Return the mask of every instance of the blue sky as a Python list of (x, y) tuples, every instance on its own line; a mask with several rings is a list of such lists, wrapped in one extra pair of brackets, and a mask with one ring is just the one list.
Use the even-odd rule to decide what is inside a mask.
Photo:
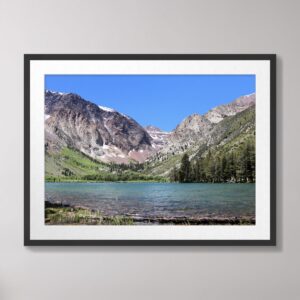
[(204, 114), (210, 109), (221, 104), (227, 103), (240, 96), (255, 92), (255, 75), (45, 75), (45, 88), (53, 91), (78, 94), (83, 98), (99, 105), (109, 107), (128, 115), (133, 118), (143, 126), (150, 125), (155, 125), (166, 131), (171, 131), (187, 116), (194, 113)]

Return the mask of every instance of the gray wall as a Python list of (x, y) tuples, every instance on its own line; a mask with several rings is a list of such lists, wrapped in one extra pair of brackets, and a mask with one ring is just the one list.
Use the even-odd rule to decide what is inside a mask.
[[(299, 251), (300, 247), (299, 232), (300, 219), (299, 174), (298, 170), (300, 166), (299, 154), (300, 146), (298, 125), (300, 104), (299, 100), (299, 14), (300, 8), (299, 1), (235, 0), (220, 1), (138, 0), (120, 1), (38, 0), (0, 0), (0, 77), (1, 95), (0, 200), (0, 296), (1, 300), (42, 299), (232, 299), (299, 299)], [(278, 246), (270, 248), (264, 247), (146, 247), (142, 248), (132, 247), (70, 247), (45, 247), (23, 248), (23, 53), (278, 53), (278, 159)]]

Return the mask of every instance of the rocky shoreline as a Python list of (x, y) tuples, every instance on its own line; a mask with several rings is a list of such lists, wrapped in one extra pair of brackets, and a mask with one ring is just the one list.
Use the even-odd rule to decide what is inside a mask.
[(107, 216), (96, 210), (80, 206), (74, 206), (58, 202), (45, 201), (45, 223), (51, 225), (93, 225), (255, 225), (255, 217), (251, 216), (235, 217), (222, 217), (224, 216), (216, 217), (159, 217), (124, 215), (126, 216)]

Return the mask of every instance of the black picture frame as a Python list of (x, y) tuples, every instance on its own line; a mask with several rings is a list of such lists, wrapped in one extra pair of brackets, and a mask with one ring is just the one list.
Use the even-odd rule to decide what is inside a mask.
[[(276, 244), (276, 54), (25, 54), (24, 57), (24, 245), (27, 246), (275, 246)], [(270, 62), (270, 145), (270, 157), (270, 240), (35, 240), (30, 238), (30, 62), (35, 60), (266, 60)]]

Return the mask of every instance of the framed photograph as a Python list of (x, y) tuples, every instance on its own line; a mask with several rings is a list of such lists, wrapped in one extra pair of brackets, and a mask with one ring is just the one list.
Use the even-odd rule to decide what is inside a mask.
[(189, 55), (79, 55), (25, 54), (24, 59), (25, 121), (25, 168), (24, 245), (276, 245), (276, 58), (275, 54)]

